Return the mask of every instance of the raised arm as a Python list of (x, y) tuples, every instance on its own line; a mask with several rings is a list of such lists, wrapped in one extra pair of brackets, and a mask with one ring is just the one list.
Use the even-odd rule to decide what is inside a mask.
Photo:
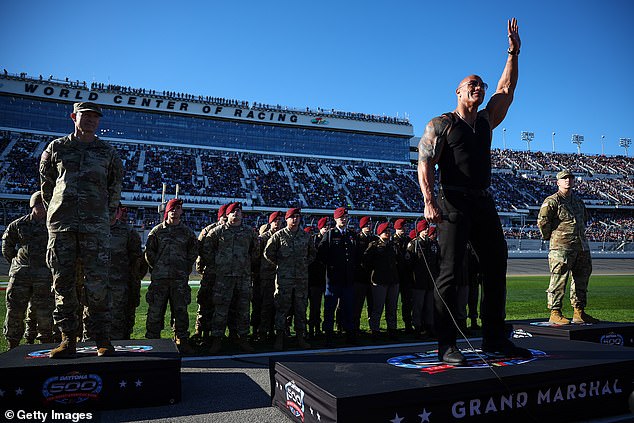
[(435, 176), (434, 172), (435, 166), (439, 159), (444, 140), (439, 137), (437, 128), (441, 124), (443, 117), (433, 118), (427, 125), (418, 146), (419, 153), (418, 158), (418, 179), (421, 190), (424, 197), (424, 213), (426, 220), (436, 223), (442, 221), (441, 212), (435, 197), (434, 190)]
[(512, 18), (508, 23), (508, 35), (509, 45), (507, 61), (501, 77), (497, 85), (496, 91), (491, 98), (486, 106), (490, 119), (491, 129), (497, 127), (504, 119), (512, 102), (518, 78), (518, 57), (520, 52), (521, 42), (516, 18)]

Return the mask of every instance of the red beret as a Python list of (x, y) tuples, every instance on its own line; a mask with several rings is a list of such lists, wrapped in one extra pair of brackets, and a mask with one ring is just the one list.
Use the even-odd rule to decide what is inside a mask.
[(301, 208), (291, 208), (289, 209), (288, 209), (285, 215), (285, 219), (287, 219), (291, 217), (296, 214), (301, 214)]
[(229, 204), (223, 204), (225, 205), (221, 205), (218, 211), (218, 220), (225, 216), (226, 209), (228, 205)]
[(405, 219), (399, 218), (401, 219), (397, 219), (394, 224), (394, 229), (403, 229), (404, 223), (405, 225)]
[(412, 229), (409, 234), (410, 239), (415, 239), (417, 234), (415, 229)]
[(183, 202), (183, 200), (174, 198), (174, 199), (169, 200), (166, 205), (164, 213), (164, 220), (167, 219), (167, 215), (169, 211), (173, 210), (178, 205), (182, 206)]
[(312, 231), (312, 226), (308, 226), (304, 228), (304, 232), (309, 233), (309, 235)]
[(226, 208), (226, 215), (228, 215), (230, 214), (237, 209), (238, 209), (242, 210), (242, 206), (241, 202), (233, 202), (235, 203), (230, 203)]
[(359, 222), (359, 227), (362, 228), (369, 224), (370, 218), (369, 216), (365, 216), (361, 218)]
[(429, 236), (433, 235), (436, 231), (436, 227), (435, 226), (431, 226), (429, 229), (428, 234)]
[(376, 231), (377, 235), (381, 235), (389, 226), (389, 222), (385, 222), (380, 224), (379, 224)]
[(428, 229), (429, 225), (427, 221), (426, 220), (422, 220), (418, 222), (416, 228), (416, 232), (421, 232)]
[(271, 213), (268, 220), (268, 223), (272, 223), (274, 221), (281, 215), (281, 211), (276, 211), (272, 213)]
[(317, 228), (320, 230), (328, 223), (328, 217), (322, 217), (322, 218), (318, 220)]
[(348, 213), (348, 210), (344, 207), (338, 207), (334, 212), (334, 218), (336, 219), (340, 218), (344, 215)]

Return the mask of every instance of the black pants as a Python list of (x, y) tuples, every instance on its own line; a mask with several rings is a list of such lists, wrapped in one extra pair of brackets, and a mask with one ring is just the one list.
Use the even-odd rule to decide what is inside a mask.
[(469, 241), (480, 259), (480, 267), (483, 274), (481, 306), (482, 334), (484, 340), (491, 342), (505, 338), (504, 326), (506, 293), (506, 273), (508, 252), (499, 217), (496, 210), (494, 201), (490, 195), (474, 195), (452, 190), (440, 190), (439, 203), (444, 219), (439, 225), (438, 239), (441, 253), (440, 273), (437, 279), (438, 292), (435, 293), (435, 327), (440, 347), (454, 345), (456, 341), (456, 329), (449, 312), (455, 316), (457, 307), (457, 285), (463, 269), (463, 261), (466, 251), (466, 245)]

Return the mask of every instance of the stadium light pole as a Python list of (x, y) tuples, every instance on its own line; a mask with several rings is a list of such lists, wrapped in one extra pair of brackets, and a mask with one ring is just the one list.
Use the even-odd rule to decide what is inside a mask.
[(605, 139), (605, 135), (602, 135), (601, 138), (602, 152), (602, 156), (605, 156), (604, 149)]
[(553, 131), (552, 134), (552, 152), (555, 153), (555, 138), (556, 132)]
[(503, 128), (503, 150), (506, 150), (506, 143), (505, 138), (506, 132), (506, 128)]
[(572, 143), (577, 145), (578, 154), (580, 154), (580, 149), (581, 145), (584, 141), (584, 137), (583, 135), (573, 134), (572, 137)]
[(530, 143), (533, 141), (534, 137), (534, 132), (522, 131), (521, 134), (521, 140), (526, 142), (527, 144), (527, 149), (529, 153), (530, 151)]
[(625, 150), (625, 156), (628, 157), (628, 149), (631, 144), (632, 141), (631, 138), (620, 138), (619, 143), (620, 147), (623, 147)]

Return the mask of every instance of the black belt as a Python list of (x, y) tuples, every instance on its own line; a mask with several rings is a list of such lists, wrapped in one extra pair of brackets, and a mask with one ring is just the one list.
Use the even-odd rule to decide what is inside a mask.
[(463, 187), (447, 185), (442, 185), (441, 188), (443, 190), (460, 192), (471, 196), (478, 197), (487, 197), (491, 196), (490, 190), (486, 189), (478, 189)]

